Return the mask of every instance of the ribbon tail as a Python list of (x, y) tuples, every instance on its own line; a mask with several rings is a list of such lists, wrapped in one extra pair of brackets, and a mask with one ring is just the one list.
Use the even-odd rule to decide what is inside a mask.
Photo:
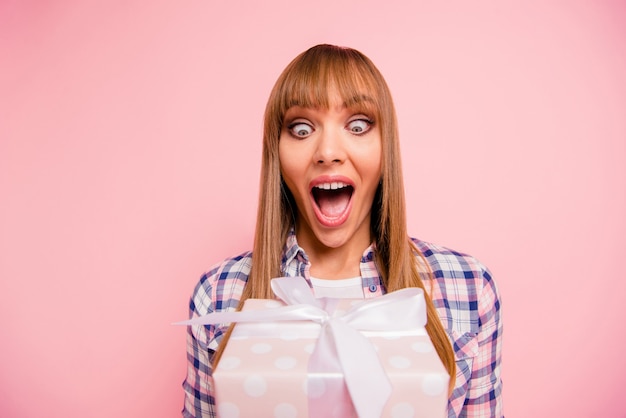
[(323, 326), (314, 350), (309, 360), (307, 382), (308, 405), (309, 417), (314, 418), (322, 418), (335, 417), (350, 418), (355, 417), (355, 409), (345, 382), (341, 365), (337, 354), (333, 334), (327, 326)]
[(334, 339), (338, 357), (341, 364), (346, 385), (359, 418), (380, 418), (392, 391), (392, 386), (381, 364), (379, 357), (370, 341), (359, 332), (349, 326), (340, 319), (329, 321), (328, 325), (331, 330)]

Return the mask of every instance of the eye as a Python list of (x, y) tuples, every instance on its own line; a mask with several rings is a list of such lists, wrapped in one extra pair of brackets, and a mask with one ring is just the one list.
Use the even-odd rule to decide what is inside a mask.
[(294, 137), (299, 138), (305, 138), (312, 134), (314, 130), (312, 126), (307, 123), (301, 122), (295, 122), (288, 126), (289, 131)]
[(350, 121), (347, 125), (347, 129), (352, 133), (358, 135), (364, 134), (371, 129), (373, 122), (367, 119), (359, 118), (361, 119), (357, 119)]

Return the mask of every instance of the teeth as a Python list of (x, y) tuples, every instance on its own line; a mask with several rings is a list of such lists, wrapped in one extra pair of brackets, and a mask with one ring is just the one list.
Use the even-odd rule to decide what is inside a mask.
[(317, 188), (327, 190), (335, 190), (341, 188), (348, 187), (348, 185), (342, 182), (334, 182), (330, 183), (323, 183), (316, 186)]

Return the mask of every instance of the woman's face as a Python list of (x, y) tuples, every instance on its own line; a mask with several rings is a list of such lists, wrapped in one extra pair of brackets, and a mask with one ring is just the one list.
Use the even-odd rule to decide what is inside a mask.
[[(298, 213), (296, 229), (299, 244), (309, 251), (333, 249), (348, 246), (354, 250), (363, 251), (371, 242), (370, 229), (371, 207), (381, 175), (381, 137), (378, 122), (373, 120), (373, 116), (355, 108), (347, 107), (338, 98), (332, 101), (328, 109), (293, 107), (286, 112), (279, 142), (279, 155), (283, 179), (294, 197)], [(331, 98), (338, 96), (332, 93)]]

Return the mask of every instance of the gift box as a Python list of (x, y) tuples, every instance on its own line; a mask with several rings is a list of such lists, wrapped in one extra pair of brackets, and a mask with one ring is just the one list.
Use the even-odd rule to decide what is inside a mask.
[(241, 312), (212, 314), (194, 320), (215, 323), (236, 322), (232, 335), (213, 374), (217, 411), (219, 418), (252, 417), (395, 417), (442, 417), (446, 415), (449, 376), (441, 362), (424, 328), (426, 316), (422, 289), (404, 289), (375, 299), (359, 300), (335, 299), (314, 299), (304, 279), (285, 278), (272, 280), (272, 287), (281, 300), (247, 299)]

